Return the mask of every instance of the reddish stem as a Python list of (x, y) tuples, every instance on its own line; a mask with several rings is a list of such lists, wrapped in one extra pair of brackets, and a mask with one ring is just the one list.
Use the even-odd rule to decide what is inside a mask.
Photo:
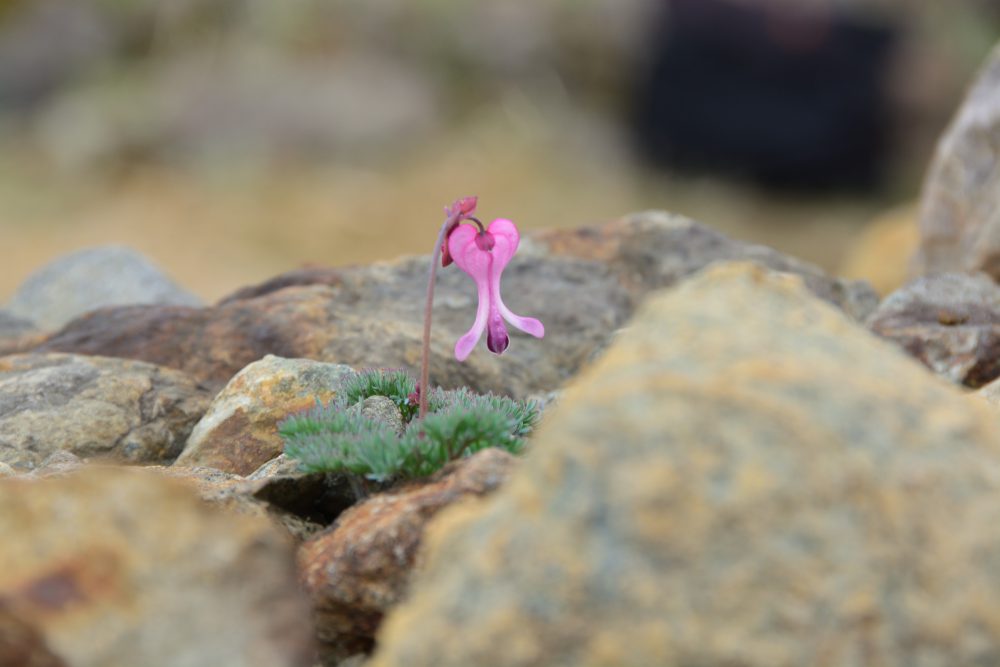
[(433, 298), (437, 267), (442, 247), (450, 230), (460, 222), (460, 214), (452, 214), (443, 223), (432, 253), (425, 306), (421, 371), (419, 383), (419, 405), (418, 418), (423, 419), (428, 410), (428, 399), (430, 391), (429, 378), (430, 335), (431, 331)]

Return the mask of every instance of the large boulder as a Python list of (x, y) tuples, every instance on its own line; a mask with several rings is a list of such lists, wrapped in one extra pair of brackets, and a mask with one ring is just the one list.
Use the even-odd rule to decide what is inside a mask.
[(26, 354), (0, 357), (0, 461), (21, 469), (32, 469), (54, 452), (67, 451), (81, 457), (136, 464), (169, 463), (178, 456), (194, 426), (208, 408), (211, 397), (209, 392), (181, 372), (131, 360), (61, 354)]
[[(867, 284), (830, 279), (817, 268), (764, 247), (735, 241), (683, 217), (648, 211), (596, 228), (553, 232), (523, 239), (522, 250), (503, 274), (504, 301), (515, 312), (543, 320), (547, 335), (542, 341), (516, 333), (502, 359), (488, 353), (484, 345), (462, 364), (454, 362), (454, 341), (471, 326), (476, 306), (476, 289), (466, 275), (454, 267), (439, 271), (431, 349), (431, 376), (434, 383), (448, 388), (463, 386), (521, 396), (553, 389), (572, 376), (632, 313), (637, 303), (651, 290), (673, 284), (710, 263), (748, 258), (778, 270), (802, 275), (811, 290), (860, 319), (868, 315), (878, 303), (876, 295)], [(43, 342), (37, 349), (134, 358), (182, 369), (201, 380), (220, 387), (244, 366), (268, 354), (366, 366), (417, 368), (420, 359), (427, 258), (415, 257), (372, 266), (302, 272), (249, 289), (210, 308), (138, 306), (101, 310), (78, 319)]]
[(504, 487), (481, 504), (447, 510), (429, 527), (427, 557), (408, 598), (384, 624), (371, 667), (673, 665), (771, 667), (879, 665), (889, 667), (1000, 664), (1000, 638), (989, 630), (1000, 615), (1000, 529), (1000, 432), (990, 404), (970, 399), (808, 292), (800, 279), (739, 264), (710, 269), (673, 290), (652, 297), (607, 353), (577, 379), (541, 426), (526, 459)]
[(296, 583), (291, 542), (266, 518), (230, 512), (204, 503), (189, 485), (140, 469), (97, 469), (42, 480), (0, 479), (0, 601), (0, 642), (7, 634), (3, 612), (11, 612), (24, 626), (18, 633), (24, 654), (42, 656), (33, 664), (81, 667), (131, 667), (138, 665), (261, 667), (307, 667), (312, 664), (311, 629), (308, 606)]
[(48, 330), (56, 329), (78, 316), (101, 307), (131, 304), (168, 304), (193, 306), (200, 305), (200, 300), (177, 285), (145, 257), (132, 249), (121, 246), (103, 246), (79, 251), (57, 259), (32, 274), (19, 287), (7, 305), (9, 314), (29, 320)]
[(1000, 47), (996, 47), (988, 58), (962, 105), (938, 144), (923, 190), (920, 214), (921, 241), (914, 267), (920, 274), (947, 271), (984, 271), (996, 279), (1000, 278)]

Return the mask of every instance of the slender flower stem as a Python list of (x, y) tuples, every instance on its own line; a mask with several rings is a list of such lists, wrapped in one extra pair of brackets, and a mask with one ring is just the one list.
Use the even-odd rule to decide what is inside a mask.
[(440, 257), (442, 246), (450, 230), (460, 222), (460, 214), (450, 214), (443, 224), (436, 241), (431, 259), (424, 315), (423, 341), (419, 393), (419, 405), (418, 418), (423, 420), (428, 410), (428, 402), (430, 390), (429, 377), (430, 335), (431, 331), (433, 298), (437, 267)]

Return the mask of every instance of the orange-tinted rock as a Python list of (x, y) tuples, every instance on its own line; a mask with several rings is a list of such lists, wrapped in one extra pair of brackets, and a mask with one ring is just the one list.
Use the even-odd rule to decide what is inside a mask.
[(878, 217), (858, 235), (841, 264), (838, 274), (847, 279), (867, 280), (880, 295), (886, 295), (902, 286), (910, 276), (912, 258), (920, 239), (914, 207), (907, 206), (892, 210)]
[(269, 355), (243, 368), (215, 398), (204, 416), (195, 427), (177, 464), (185, 466), (206, 466), (241, 475), (248, 475), (283, 452), (283, 441), (277, 432), (277, 423), (291, 414), (309, 409), (318, 401), (325, 405), (334, 400), (342, 383), (356, 373), (348, 366), (324, 363), (303, 359), (285, 359)]
[(0, 665), (7, 667), (67, 667), (67, 663), (50, 651), (39, 631), (0, 603)]
[(533, 437), (530, 451), (502, 488), (484, 501), (442, 511), (425, 532), (424, 557), (404, 601), (391, 612), (380, 629), (370, 667), (702, 666), (707, 667), (894, 667), (1000, 665), (1000, 635), (989, 631), (1000, 617), (1000, 573), (992, 565), (1000, 555), (1000, 424), (992, 407), (941, 380), (804, 290), (800, 280), (749, 266), (714, 267), (676, 288), (651, 297), (603, 357), (576, 378)]
[(331, 528), (309, 540), (300, 547), (298, 558), (302, 577), (315, 605), (318, 633), (328, 659), (339, 659), (371, 649), (374, 636), (384, 614), (402, 598), (415, 565), (424, 530), (428, 522), (442, 509), (464, 498), (487, 495), (504, 482), (516, 461), (511, 455), (498, 449), (488, 449), (451, 465), (426, 483), (417, 483), (371, 497), (345, 512)]
[(291, 541), (270, 520), (205, 503), (189, 485), (143, 469), (85, 467), (74, 474), (38, 479), (0, 479), (0, 604), (35, 630), (52, 653), (75, 667), (134, 667), (138, 665), (225, 665), (229, 667), (307, 667), (312, 664), (311, 626), (307, 602), (296, 582)]

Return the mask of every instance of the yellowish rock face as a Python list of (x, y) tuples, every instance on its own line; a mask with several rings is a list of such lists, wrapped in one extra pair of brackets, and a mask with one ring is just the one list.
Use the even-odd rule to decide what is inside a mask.
[(714, 267), (669, 291), (654, 294), (603, 357), (577, 379), (537, 434), (525, 462), (506, 487), (481, 505), (446, 512), (431, 526), (426, 567), (407, 602), (390, 616), (378, 640), (375, 666), (649, 665), (850, 666), (860, 656), (885, 666), (981, 664), (1000, 662), (1000, 643), (976, 631), (1000, 620), (1000, 581), (985, 563), (1000, 556), (1000, 534), (995, 534), (1000, 486), (1000, 437), (989, 404), (973, 401), (805, 290), (799, 279), (743, 264)]
[(0, 598), (6, 611), (11, 612), (37, 636), (40, 655), (53, 654), (69, 665), (84, 667), (124, 667), (140, 665), (263, 667), (310, 664), (311, 646), (309, 609), (295, 581), (291, 543), (267, 518), (229, 512), (203, 502), (191, 486), (142, 469), (87, 469), (63, 478), (0, 479)]

